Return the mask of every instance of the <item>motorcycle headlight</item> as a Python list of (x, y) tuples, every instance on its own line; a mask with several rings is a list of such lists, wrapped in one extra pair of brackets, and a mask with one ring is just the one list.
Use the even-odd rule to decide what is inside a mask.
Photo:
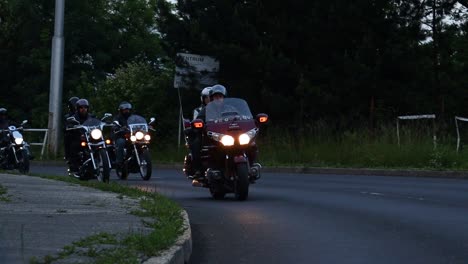
[(245, 134), (241, 134), (239, 137), (239, 141), (240, 145), (245, 145), (249, 143), (251, 138), (250, 139), (249, 135)]
[(256, 128), (253, 129), (247, 132), (240, 135), (239, 137), (239, 141), (240, 145), (244, 145), (249, 144), (250, 140), (251, 140), (256, 136), (258, 129)]
[(100, 139), (102, 136), (102, 131), (99, 129), (93, 129), (91, 132), (91, 137), (96, 140)]
[(136, 136), (132, 135), (130, 138), (131, 141), (134, 142), (137, 140)]
[(16, 138), (14, 139), (16, 144), (19, 145), (23, 144), (23, 138)]
[(224, 135), (221, 139), (221, 143), (225, 146), (230, 146), (234, 145), (234, 139), (233, 137), (228, 135)]
[(146, 141), (150, 141), (151, 137), (151, 136), (147, 134), (147, 135), (144, 136), (144, 138)]
[(144, 137), (144, 133), (140, 131), (136, 132), (135, 136), (137, 140), (142, 140)]

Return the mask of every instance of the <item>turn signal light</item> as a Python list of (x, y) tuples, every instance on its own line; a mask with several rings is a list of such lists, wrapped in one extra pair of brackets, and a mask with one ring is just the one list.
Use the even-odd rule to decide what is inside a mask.
[(107, 144), (111, 144), (111, 140), (109, 139), (108, 139), (104, 142)]
[(264, 113), (261, 113), (257, 115), (256, 118), (257, 122), (260, 123), (264, 123), (268, 122), (268, 115)]
[(84, 147), (86, 146), (86, 142), (82, 141), (84, 142), (81, 142), (81, 146)]

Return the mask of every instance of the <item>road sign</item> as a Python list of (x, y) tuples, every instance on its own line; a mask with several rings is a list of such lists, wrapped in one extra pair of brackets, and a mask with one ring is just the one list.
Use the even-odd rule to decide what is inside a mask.
[(219, 61), (212, 57), (208, 56), (204, 56), (195, 54), (181, 53), (177, 53), (176, 64), (176, 70), (174, 80), (174, 87), (177, 88), (196, 88), (200, 89), (206, 86), (213, 85), (217, 83), (217, 74), (219, 70)]

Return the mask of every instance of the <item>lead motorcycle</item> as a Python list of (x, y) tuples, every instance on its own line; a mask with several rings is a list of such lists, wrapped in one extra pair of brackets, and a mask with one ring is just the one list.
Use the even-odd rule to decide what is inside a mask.
[(23, 131), (23, 127), (27, 122), (27, 120), (24, 120), (19, 127), (14, 126), (10, 126), (6, 129), (3, 129), (1, 134), (3, 139), (7, 140), (6, 145), (0, 149), (0, 160), (1, 168), (6, 170), (9, 169), (18, 169), (20, 173), (26, 174), (29, 172), (30, 162), (29, 164), (30, 158), (29, 144), (25, 141), (21, 132)]
[(211, 194), (214, 199), (223, 199), (227, 193), (234, 193), (237, 200), (246, 200), (248, 197), (250, 183), (253, 183), (260, 178), (260, 173), (261, 165), (255, 162), (257, 150), (256, 142), (255, 141), (260, 129), (260, 124), (268, 122), (268, 115), (264, 114), (258, 114), (255, 119), (251, 113), (247, 103), (243, 100), (238, 98), (226, 98), (221, 102), (213, 101), (206, 106), (206, 123), (197, 118), (191, 122), (185, 121), (185, 127), (196, 133), (201, 133), (202, 137), (201, 161), (203, 170), (201, 177), (194, 177), (195, 172), (192, 163), (192, 156), (190, 153), (185, 157), (183, 170), (188, 179), (192, 179), (192, 185), (198, 187), (204, 187), (209, 189)]
[[(78, 153), (80, 166), (77, 174), (73, 174), (69, 171), (70, 176), (75, 177), (81, 180), (86, 180), (96, 178), (102, 182), (109, 183), (111, 164), (106, 148), (106, 146), (102, 131), (105, 124), (103, 121), (96, 118), (90, 118), (80, 125), (78, 121), (73, 117), (70, 117), (66, 119), (70, 127), (66, 130), (78, 130), (81, 135), (80, 150)], [(111, 114), (105, 114), (103, 120), (112, 116)]]
[(112, 122), (116, 128), (115, 133), (124, 132), (126, 141), (124, 151), (124, 160), (121, 167), (117, 167), (115, 161), (115, 144), (110, 143), (107, 147), (116, 169), (116, 173), (119, 179), (126, 180), (128, 177), (129, 173), (139, 173), (142, 179), (146, 181), (150, 179), (152, 174), (152, 165), (151, 156), (149, 148), (151, 137), (149, 130), (153, 130), (151, 125), (155, 122), (155, 118), (150, 118), (149, 124), (144, 117), (134, 114), (132, 114), (127, 120), (128, 127), (124, 127), (117, 121)]

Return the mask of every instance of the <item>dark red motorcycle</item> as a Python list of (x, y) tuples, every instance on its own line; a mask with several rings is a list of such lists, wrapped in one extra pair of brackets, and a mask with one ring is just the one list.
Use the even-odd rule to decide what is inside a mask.
[(216, 199), (223, 199), (227, 193), (234, 193), (237, 200), (247, 200), (249, 191), (249, 184), (254, 182), (260, 178), (260, 164), (256, 162), (257, 146), (255, 141), (260, 129), (260, 124), (268, 122), (268, 115), (264, 114), (258, 114), (254, 119), (247, 104), (244, 100), (236, 98), (226, 98), (221, 101), (213, 101), (206, 106), (206, 115), (205, 122), (197, 118), (191, 122), (185, 121), (186, 127), (190, 127), (193, 133), (201, 133), (202, 146), (201, 151), (201, 161), (203, 170), (201, 174), (194, 176), (195, 173), (192, 164), (192, 156), (190, 153), (185, 157), (184, 168), (185, 175), (192, 180), (192, 185), (209, 188), (212, 197)]

